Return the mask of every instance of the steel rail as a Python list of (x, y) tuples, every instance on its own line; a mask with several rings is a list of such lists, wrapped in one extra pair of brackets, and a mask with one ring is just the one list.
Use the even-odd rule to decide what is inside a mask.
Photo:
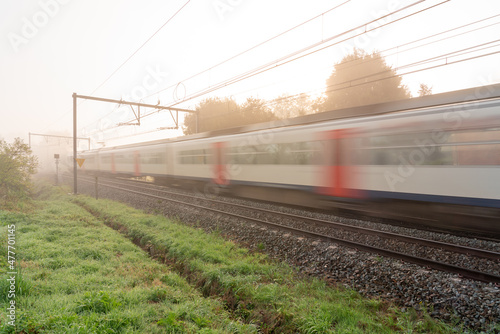
[[(437, 248), (457, 253), (498, 261), (500, 261), (500, 253), (492, 251), (437, 241), (402, 235), (396, 233), (377, 230), (368, 228), (349, 225), (337, 222), (328, 221), (304, 216), (291, 214), (272, 210), (263, 209), (245, 205), (232, 203), (211, 199), (203, 198), (202, 200), (212, 203), (227, 205), (244, 209), (256, 211), (268, 214), (272, 214), (293, 219), (305, 221), (322, 226), (340, 228), (344, 230), (382, 237), (387, 239), (391, 239), (406, 242), (410, 242), (415, 244)], [(190, 198), (197, 199), (201, 199), (193, 196), (158, 189), (153, 189), (157, 192)], [(154, 190), (134, 185), (129, 185), (131, 186), (147, 190)], [(110, 182), (108, 179), (106, 182)]]

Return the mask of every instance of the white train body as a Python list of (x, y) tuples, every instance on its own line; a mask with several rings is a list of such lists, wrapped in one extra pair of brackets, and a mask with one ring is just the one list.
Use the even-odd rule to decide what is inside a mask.
[[(404, 108), (399, 111), (379, 115), (276, 126), (249, 126), (237, 133), (196, 135), (161, 141), (83, 152), (80, 156), (86, 159), (85, 171), (133, 176), (150, 176), (172, 182), (189, 181), (201, 181), (232, 191), (239, 195), (285, 202), (300, 203), (300, 194), (313, 194), (317, 198), (341, 201), (389, 199), (427, 203), (440, 203), (500, 209), (500, 97), (451, 103), (435, 106)], [(498, 93), (499, 85), (493, 87)]]

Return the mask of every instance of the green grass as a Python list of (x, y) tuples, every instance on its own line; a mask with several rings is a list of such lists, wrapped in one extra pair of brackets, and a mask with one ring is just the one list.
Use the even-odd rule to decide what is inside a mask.
[[(170, 266), (207, 298), (221, 300), (233, 318), (237, 318), (248, 324), (256, 324), (262, 333), (453, 333), (452, 328), (433, 320), (428, 316), (417, 316), (412, 313), (402, 313), (378, 300), (366, 300), (355, 292), (342, 288), (334, 289), (321, 280), (298, 278), (295, 272), (286, 265), (274, 263), (261, 253), (252, 253), (224, 239), (218, 234), (206, 234), (202, 230), (189, 227), (177, 222), (173, 222), (163, 217), (150, 215), (122, 204), (107, 200), (95, 200), (81, 195), (75, 201), (148, 252), (152, 257)], [(179, 325), (179, 319), (170, 313), (160, 324), (174, 328)]]
[[(1, 263), (0, 272), (0, 333), (228, 333), (257, 333), (256, 326), (244, 323), (225, 310), (221, 300), (205, 297), (182, 277), (170, 268), (151, 259), (146, 253), (123, 236), (105, 225), (79, 206), (73, 203), (65, 195), (57, 194), (57, 196), (36, 202), (32, 212), (25, 214), (0, 211), (0, 232), (2, 243), (0, 250)], [(16, 225), (16, 254), (18, 275), (16, 281), (16, 328), (7, 323), (8, 292), (10, 287), (7, 272), (11, 271), (7, 266), (7, 225)]]
[[(13, 212), (0, 211), (0, 233), (3, 243), (0, 247), (0, 310), (0, 333), (302, 333), (453, 333), (449, 327), (414, 312), (402, 313), (396, 308), (377, 300), (368, 300), (353, 291), (342, 288), (334, 289), (321, 280), (301, 278), (288, 265), (273, 263), (262, 253), (253, 253), (223, 238), (220, 233), (206, 234), (201, 230), (158, 216), (147, 214), (113, 201), (92, 199), (84, 196), (69, 196), (55, 187), (44, 185), (37, 187), (38, 200), (31, 202), (24, 210), (16, 203)], [(7, 323), (10, 284), (7, 280), (7, 226), (16, 224), (16, 256), (17, 260), (16, 295), (16, 329)]]

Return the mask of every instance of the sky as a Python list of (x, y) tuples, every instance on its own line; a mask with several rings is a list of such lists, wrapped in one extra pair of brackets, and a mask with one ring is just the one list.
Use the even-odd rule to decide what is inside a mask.
[[(169, 106), (193, 110), (202, 99), (215, 96), (232, 98), (239, 102), (251, 97), (269, 100), (279, 96), (305, 93), (316, 97), (323, 92), (334, 65), (356, 47), (367, 52), (379, 51), (385, 56), (387, 63), (403, 75), (403, 82), (416, 95), (421, 82), (431, 86), (434, 94), (500, 82), (500, 0), (426, 0), (271, 0), (148, 0), (142, 1), (120, 0), (1, 0), (0, 5), (0, 89), (1, 105), (0, 138), (10, 142), (17, 136), (28, 142), (29, 133), (72, 136), (72, 93)], [(159, 112), (141, 120), (141, 126), (117, 126), (134, 118), (130, 107), (91, 101), (78, 100), (78, 135), (91, 138), (91, 147), (110, 146), (182, 135), (180, 130), (157, 130), (175, 126), (169, 112)], [(224, 84), (245, 74), (254, 74), (259, 68), (266, 71), (229, 84)], [(33, 145), (42, 145), (46, 137), (32, 136)], [(83, 140), (78, 147), (84, 149), (87, 145)], [(143, 114), (154, 110), (142, 109)]]

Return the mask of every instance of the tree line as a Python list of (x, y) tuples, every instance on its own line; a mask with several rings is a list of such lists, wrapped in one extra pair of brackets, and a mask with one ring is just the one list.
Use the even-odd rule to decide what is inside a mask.
[[(242, 126), (250, 124), (294, 117), (333, 110), (387, 102), (411, 98), (411, 94), (407, 86), (402, 83), (402, 79), (391, 66), (387, 65), (383, 56), (377, 52), (370, 54), (356, 48), (353, 53), (346, 56), (335, 65), (331, 75), (326, 81), (326, 89), (324, 95), (318, 98), (312, 98), (305, 94), (290, 97), (283, 95), (271, 101), (255, 98), (248, 98), (244, 103), (239, 104), (232, 98), (211, 97), (200, 102), (196, 107), (198, 118), (198, 132), (204, 132)], [(185, 119), (183, 130), (185, 135), (196, 133), (196, 114), (188, 114)], [(419, 96), (432, 94), (432, 88), (425, 84), (420, 84)]]

